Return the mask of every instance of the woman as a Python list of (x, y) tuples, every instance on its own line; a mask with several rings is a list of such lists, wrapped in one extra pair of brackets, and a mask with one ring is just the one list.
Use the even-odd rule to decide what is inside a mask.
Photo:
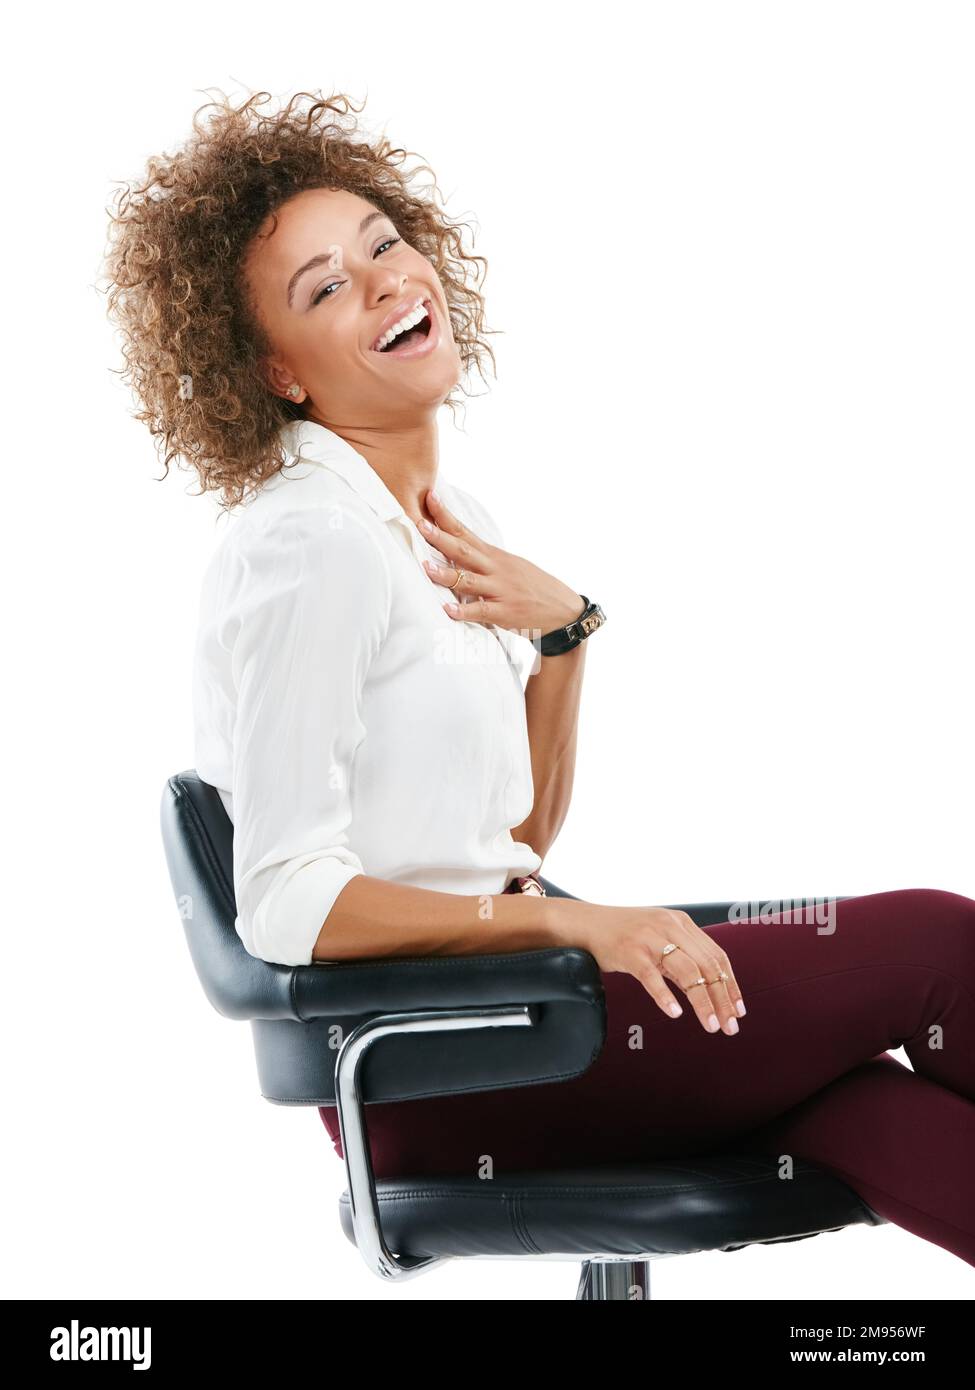
[[(166, 446), (165, 464), (184, 456), (232, 516), (204, 579), (194, 677), (197, 771), (217, 788), (233, 821), (237, 929), (249, 953), (287, 965), (383, 956), (504, 952), (565, 944), (590, 951), (603, 974), (609, 1025), (605, 1049), (585, 1074), (562, 1083), (369, 1107), (369, 1129), (376, 1174), (471, 1172), (490, 1153), (496, 1170), (671, 1156), (746, 1142), (775, 1165), (787, 1153), (832, 1169), (883, 1216), (975, 1265), (975, 900), (943, 890), (903, 889), (830, 902), (823, 913), (766, 912), (701, 929), (681, 910), (603, 905), (541, 894), (538, 873), (568, 811), (587, 640), (569, 626), (591, 607), (583, 592), (509, 551), (485, 508), (438, 471), (437, 413), (472, 367), (491, 355), (461, 233), (400, 167), (404, 153), (358, 130), (347, 99), (298, 96), (276, 113), (262, 114), (263, 92), (236, 108), (224, 102), (178, 154), (153, 159), (144, 184), (125, 193), (113, 222), (110, 299), (143, 419)], [(336, 1113), (323, 1107), (320, 1115), (341, 1153)], [(913, 1071), (886, 1053), (904, 1045)]]

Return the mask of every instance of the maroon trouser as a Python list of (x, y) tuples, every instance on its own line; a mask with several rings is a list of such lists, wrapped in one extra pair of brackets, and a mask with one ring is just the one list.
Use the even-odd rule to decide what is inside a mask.
[[(589, 1070), (571, 1080), (492, 1091), (368, 1105), (365, 1112), (376, 1177), (476, 1173), (484, 1155), (492, 1155), (496, 1177), (506, 1171), (692, 1155), (728, 1147), (807, 1159), (837, 1174), (881, 1216), (975, 1265), (975, 899), (940, 889), (901, 889), (833, 901), (828, 914), (783, 910), (736, 921), (705, 927), (730, 958), (747, 1010), (736, 1035), (706, 1033), (679, 987), (671, 986), (684, 1011), (676, 1021), (665, 1015), (631, 974), (602, 973), (608, 1014), (606, 1044)], [(342, 1153), (335, 1107), (319, 1108), (339, 1157)], [(902, 1045), (910, 1061), (910, 1069), (885, 1052)]]

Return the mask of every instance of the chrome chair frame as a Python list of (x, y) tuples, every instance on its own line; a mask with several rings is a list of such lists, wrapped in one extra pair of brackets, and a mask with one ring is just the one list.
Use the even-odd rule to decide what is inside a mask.
[(367, 1051), (379, 1038), (423, 1032), (446, 1032), (479, 1028), (532, 1026), (532, 1020), (527, 1007), (510, 1007), (488, 1012), (472, 1009), (443, 1012), (432, 1010), (420, 1013), (385, 1015), (363, 1022), (346, 1037), (336, 1059), (336, 1100), (356, 1245), (370, 1270), (385, 1280), (405, 1279), (447, 1262), (447, 1257), (398, 1257), (388, 1249), (382, 1232), (375, 1179), (367, 1136), (365, 1101), (359, 1086), (360, 1069)]

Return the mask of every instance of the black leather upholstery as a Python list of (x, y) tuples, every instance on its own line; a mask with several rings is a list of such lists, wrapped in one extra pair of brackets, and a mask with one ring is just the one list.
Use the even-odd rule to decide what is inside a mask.
[[(551, 1081), (581, 1074), (595, 1059), (605, 1040), (605, 1002), (599, 969), (589, 952), (551, 949), (486, 956), (399, 958), (293, 967), (272, 964), (249, 955), (236, 931), (233, 883), (233, 827), (216, 791), (189, 769), (168, 778), (161, 799), (161, 827), (169, 871), (195, 968), (210, 1002), (225, 1017), (251, 1022), (262, 1094), (277, 1104), (334, 1105), (335, 1023), (344, 1038), (356, 1024), (379, 1014), (420, 1009), (520, 1004), (528, 1005), (535, 1026), (452, 1033), (449, 1048), (436, 1033), (377, 1041), (363, 1061), (360, 1082), (366, 1103)], [(391, 1249), (403, 1255), (644, 1254), (739, 1248), (750, 1243), (794, 1239), (854, 1223), (885, 1224), (845, 1183), (808, 1163), (797, 1162), (792, 1180), (780, 1178), (776, 1162), (738, 1146), (733, 1151), (686, 1159), (503, 1175), (490, 1180), (412, 1176), (377, 1183), (383, 1231)], [(727, 920), (727, 902), (680, 905), (701, 926)], [(347, 1193), (340, 1204), (344, 1229), (353, 1237)], [(543, 878), (551, 896), (572, 896)]]
[(525, 1004), (530, 1010), (534, 1026), (453, 1032), (449, 1048), (436, 1033), (385, 1039), (374, 1044), (362, 1064), (360, 1081), (367, 1103), (548, 1082), (579, 1075), (595, 1060), (605, 1040), (605, 1003), (600, 973), (591, 954), (572, 948), (454, 957), (391, 958), (290, 967), (251, 957), (236, 931), (233, 885), (232, 824), (215, 789), (189, 770), (168, 778), (161, 802), (161, 825), (169, 870), (195, 967), (210, 1001), (224, 1016), (251, 1021), (262, 1095), (277, 1104), (334, 1105), (335, 1043), (368, 1017), (407, 1010)]
[[(466, 1177), (407, 1177), (376, 1182), (382, 1228), (389, 1247), (402, 1256), (522, 1256), (532, 1254), (574, 1254), (584, 1258), (596, 1253), (632, 1256), (737, 1249), (749, 1244), (797, 1239), (853, 1224), (887, 1224), (841, 1181), (810, 1163), (796, 1159), (791, 1177), (781, 1177), (777, 1159), (733, 1150), (717, 1155), (500, 1175), (488, 1180)], [(340, 1200), (341, 1221), (347, 1238), (354, 1241), (348, 1192)]]

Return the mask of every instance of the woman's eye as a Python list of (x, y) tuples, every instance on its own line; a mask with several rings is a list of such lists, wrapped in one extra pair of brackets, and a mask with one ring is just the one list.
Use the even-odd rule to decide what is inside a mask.
[[(332, 297), (328, 292), (337, 288), (342, 282), (331, 282), (314, 295), (312, 301), (312, 307), (317, 306), (325, 297)], [(398, 237), (391, 237), (383, 240), (377, 248), (374, 258), (379, 255), (383, 247), (391, 246), (399, 243), (402, 239)]]

